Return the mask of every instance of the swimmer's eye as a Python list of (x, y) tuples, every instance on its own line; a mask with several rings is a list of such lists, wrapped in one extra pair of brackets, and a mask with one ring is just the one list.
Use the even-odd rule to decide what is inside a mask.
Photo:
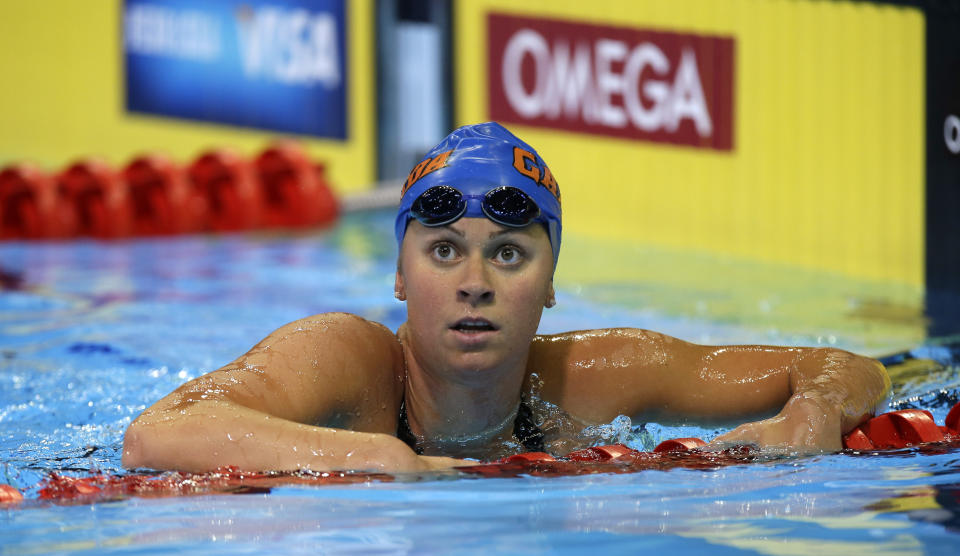
[(455, 260), (458, 254), (455, 248), (448, 243), (437, 243), (432, 248), (432, 254), (435, 259), (442, 261), (450, 261)]
[(519, 264), (523, 259), (522, 253), (520, 249), (512, 245), (506, 245), (499, 248), (494, 256), (494, 260), (500, 264), (511, 265)]

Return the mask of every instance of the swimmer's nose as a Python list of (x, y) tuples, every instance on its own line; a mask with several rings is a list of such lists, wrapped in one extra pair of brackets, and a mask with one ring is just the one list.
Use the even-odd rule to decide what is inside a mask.
[(493, 290), (479, 285), (472, 285), (468, 286), (465, 286), (459, 289), (458, 294), (460, 300), (465, 301), (473, 305), (477, 305), (489, 303), (493, 300)]
[(493, 302), (494, 290), (487, 274), (487, 269), (482, 258), (477, 257), (467, 261), (464, 274), (457, 293), (459, 300), (475, 305)]

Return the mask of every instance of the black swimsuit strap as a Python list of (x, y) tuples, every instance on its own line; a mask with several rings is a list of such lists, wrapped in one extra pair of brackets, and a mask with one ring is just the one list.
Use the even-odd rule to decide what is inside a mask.
[[(544, 434), (534, 420), (532, 410), (522, 397), (514, 423), (513, 436), (528, 452), (535, 452), (544, 451)], [(397, 430), (397, 437), (413, 449), (418, 454), (423, 454), (423, 448), (418, 445), (417, 439), (410, 429), (406, 412), (405, 401), (401, 401), (399, 420)]]
[(417, 453), (418, 455), (423, 453), (423, 448), (417, 445), (417, 439), (413, 433), (409, 426), (407, 415), (405, 408), (405, 400), (401, 400), (399, 420), (397, 428), (397, 438), (401, 440)]
[(513, 435), (524, 448), (528, 452), (541, 452), (545, 450), (544, 443), (544, 434), (534, 420), (534, 416), (532, 410), (522, 397), (514, 424), (514, 428)]

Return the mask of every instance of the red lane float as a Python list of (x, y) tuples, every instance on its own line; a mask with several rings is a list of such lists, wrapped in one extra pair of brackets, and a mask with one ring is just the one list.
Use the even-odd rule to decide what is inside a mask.
[(567, 455), (567, 459), (575, 461), (592, 461), (603, 462), (613, 460), (629, 453), (633, 450), (622, 444), (614, 444), (616, 445), (597, 446), (572, 452)]
[(125, 237), (130, 234), (131, 218), (127, 189), (119, 174), (102, 160), (92, 158), (77, 161), (56, 176), (56, 181), (58, 194), (61, 199), (59, 217), (68, 234), (74, 236), (89, 236), (105, 239)]
[(944, 427), (937, 426), (930, 411), (913, 409), (895, 411), (882, 414), (863, 423), (844, 436), (843, 443), (845, 448), (858, 451), (866, 451), (880, 449), (900, 449), (932, 442), (941, 442), (960, 436), (960, 427), (956, 421), (960, 421), (960, 403), (950, 410)]
[(311, 161), (304, 150), (296, 143), (287, 141), (276, 143), (262, 152), (254, 161), (253, 165), (263, 193), (262, 214), (264, 227), (306, 227), (331, 222), (336, 218), (338, 211), (337, 203), (330, 190), (325, 184), (325, 167)]
[(957, 403), (948, 414), (945, 420), (945, 427), (955, 435), (960, 435), (960, 403)]
[(556, 458), (549, 454), (544, 452), (526, 452), (505, 457), (497, 461), (504, 463), (523, 463), (549, 461), (556, 461)]
[(705, 443), (698, 439), (681, 439), (694, 442), (675, 442), (671, 440), (661, 443), (653, 452), (641, 452), (622, 445), (598, 446), (572, 452), (564, 458), (558, 459), (546, 453), (538, 452), (513, 455), (494, 462), (475, 466), (456, 468), (461, 472), (489, 477), (546, 476), (567, 476), (606, 473), (633, 473), (646, 470), (666, 470), (679, 468), (694, 469), (709, 469), (749, 463), (756, 458), (756, 453), (744, 447), (739, 447), (717, 452), (698, 450)]
[[(67, 477), (52, 472), (40, 485), (38, 497), (43, 500), (84, 503), (134, 496), (147, 497), (200, 494), (269, 492), (269, 488), (287, 485), (347, 484), (374, 481), (391, 481), (395, 478), (386, 474), (340, 472), (320, 473), (306, 471), (290, 472), (243, 472), (231, 466), (209, 473), (168, 472), (156, 475), (138, 475)], [(695, 438), (681, 438), (663, 441), (652, 452), (641, 452), (620, 444), (593, 447), (572, 452), (562, 459), (543, 452), (534, 452), (511, 455), (495, 462), (456, 468), (459, 472), (487, 477), (548, 476), (567, 476), (603, 473), (632, 473), (645, 470), (694, 469), (715, 469), (727, 466), (746, 464), (756, 460), (758, 452), (743, 446), (717, 452), (702, 450), (705, 441)], [(937, 427), (930, 413), (923, 410), (903, 410), (883, 414), (864, 423), (844, 437), (844, 447), (853, 451), (872, 451), (917, 446), (923, 451), (930, 447), (936, 450), (960, 448), (960, 403), (949, 412), (945, 427)], [(0, 485), (0, 504), (15, 502), (24, 497), (10, 485)]]
[(19, 164), (7, 167), (0, 174), (0, 239), (41, 239), (58, 237), (64, 235), (58, 216), (58, 197), (53, 177), (36, 167), (28, 164)]
[(130, 496), (153, 497), (195, 495), (222, 493), (244, 493), (267, 492), (274, 487), (301, 484), (350, 484), (374, 481), (387, 482), (394, 480), (392, 476), (378, 473), (310, 472), (245, 472), (233, 467), (224, 467), (209, 473), (169, 472), (157, 475), (128, 475), (118, 476), (98, 475), (80, 478), (63, 476), (52, 472), (42, 483), (37, 496), (40, 500), (89, 502)]
[(227, 149), (210, 150), (203, 154), (192, 163), (188, 169), (188, 176), (195, 190), (201, 194), (207, 203), (208, 226), (213, 231), (236, 231), (254, 229), (261, 225), (261, 192), (257, 186), (251, 164), (236, 153)]
[(198, 232), (205, 228), (206, 219), (206, 200), (190, 184), (183, 168), (164, 156), (159, 154), (138, 156), (126, 166), (122, 175), (128, 187), (132, 214), (133, 234), (139, 236), (167, 235)]
[(185, 168), (165, 157), (154, 154), (135, 157), (119, 172), (101, 160), (83, 159), (52, 176), (28, 164), (15, 164), (0, 170), (0, 239), (37, 239), (88, 236), (105, 239), (135, 236), (150, 236), (215, 231), (239, 231), (262, 228), (298, 228), (320, 226), (333, 222), (339, 214), (338, 204), (326, 179), (324, 166), (311, 160), (304, 149), (291, 140), (272, 144), (251, 160), (225, 148), (204, 152)]
[(655, 453), (668, 452), (678, 452), (690, 451), (703, 446), (707, 443), (699, 438), (678, 438), (661, 442), (654, 450)]
[[(464, 472), (487, 476), (506, 477), (524, 475), (550, 476), (555, 475), (574, 475), (604, 472), (622, 473), (653, 469), (670, 469), (675, 468), (704, 469), (749, 463), (757, 454), (746, 445), (717, 452), (699, 450), (707, 444), (699, 438), (680, 438), (663, 441), (650, 452), (641, 452), (622, 445), (598, 446), (572, 452), (560, 461), (543, 452), (518, 454), (484, 465), (460, 468)], [(949, 413), (944, 427), (938, 427), (929, 411), (912, 409), (889, 412), (873, 418), (854, 429), (843, 438), (844, 449), (855, 451), (873, 451), (948, 442), (960, 445), (960, 404), (956, 404)]]

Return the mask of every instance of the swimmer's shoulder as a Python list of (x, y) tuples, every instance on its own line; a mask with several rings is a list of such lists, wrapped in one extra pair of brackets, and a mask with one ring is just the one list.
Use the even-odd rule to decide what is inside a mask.
[(285, 325), (285, 328), (299, 328), (316, 332), (328, 332), (350, 334), (368, 335), (372, 337), (379, 337), (383, 340), (390, 338), (395, 344), (397, 341), (395, 335), (386, 326), (351, 313), (340, 312), (318, 313), (298, 320)]
[(395, 336), (384, 326), (355, 315), (343, 313), (325, 313), (303, 318), (280, 327), (235, 361), (184, 385), (174, 394), (173, 402), (180, 403), (184, 399), (206, 398), (211, 391), (241, 405), (303, 424), (326, 426), (365, 432), (395, 432), (403, 390), (403, 359), (401, 346)]
[(639, 350), (657, 349), (664, 344), (668, 344), (679, 340), (658, 332), (637, 328), (604, 328), (572, 331), (548, 335), (536, 335), (531, 344), (531, 357), (541, 358), (542, 362), (564, 360), (574, 355), (595, 354), (602, 354), (608, 350), (629, 347)]
[(313, 315), (288, 323), (269, 336), (264, 342), (281, 341), (289, 348), (299, 349), (302, 354), (319, 364), (328, 366), (333, 364), (351, 367), (357, 372), (383, 373), (389, 371), (390, 376), (402, 375), (403, 363), (402, 347), (395, 334), (384, 325), (350, 313), (333, 312)]
[(604, 329), (581, 330), (549, 335), (537, 335), (532, 341), (528, 361), (528, 388), (534, 384), (530, 377), (536, 376), (536, 383), (544, 399), (586, 419), (605, 423), (606, 415), (596, 414), (595, 400), (603, 398), (615, 398), (624, 386), (642, 379), (654, 367), (664, 360), (673, 343), (680, 341), (657, 332), (634, 328), (610, 328)]
[(563, 371), (568, 364), (574, 359), (578, 359), (584, 353), (595, 351), (613, 331), (622, 329), (592, 329), (588, 330), (579, 330), (547, 335), (538, 334), (532, 339), (529, 363), (535, 367), (536, 372), (551, 374)]

